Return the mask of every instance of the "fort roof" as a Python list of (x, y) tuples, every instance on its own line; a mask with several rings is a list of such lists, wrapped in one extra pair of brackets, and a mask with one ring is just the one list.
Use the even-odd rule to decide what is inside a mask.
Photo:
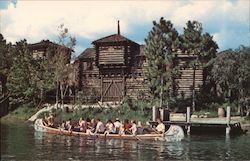
[(29, 49), (45, 48), (50, 47), (61, 47), (72, 51), (72, 52), (74, 51), (69, 48), (65, 46), (57, 44), (57, 43), (52, 42), (49, 40), (43, 40), (37, 43), (30, 44), (28, 45)]
[(101, 43), (113, 43), (122, 42), (126, 42), (134, 44), (135, 44), (139, 45), (138, 44), (131, 40), (119, 34), (112, 34), (114, 35), (107, 36), (94, 41), (91, 43), (95, 45)]

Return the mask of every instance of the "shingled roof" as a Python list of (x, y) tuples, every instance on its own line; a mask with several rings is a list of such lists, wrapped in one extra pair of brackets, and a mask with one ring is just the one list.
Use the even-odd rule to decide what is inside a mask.
[(139, 45), (137, 43), (129, 39), (128, 39), (125, 37), (119, 34), (112, 34), (114, 35), (107, 36), (99, 39), (92, 42), (92, 44), (107, 43), (122, 42), (126, 42), (135, 44)]
[(88, 48), (84, 50), (77, 58), (78, 59), (93, 58), (95, 58), (95, 49), (93, 48)]
[(43, 40), (39, 42), (38, 43), (28, 44), (28, 48), (31, 49), (35, 49), (41, 47), (41, 48), (54, 47), (61, 47), (72, 51), (73, 52), (75, 51), (73, 50), (72, 50), (69, 48), (65, 46), (57, 44), (57, 43), (52, 42), (48, 40)]

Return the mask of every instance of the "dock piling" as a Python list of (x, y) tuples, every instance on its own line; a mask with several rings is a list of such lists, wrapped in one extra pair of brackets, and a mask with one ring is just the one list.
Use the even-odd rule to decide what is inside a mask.
[(230, 125), (231, 116), (230, 112), (231, 114), (230, 106), (227, 106), (227, 111), (226, 115), (227, 119), (226, 117), (227, 124), (226, 131), (226, 135), (229, 135), (230, 133), (230, 128), (231, 130)]
[(152, 113), (153, 117), (152, 115), (152, 119), (155, 123), (156, 119), (157, 109), (154, 105), (152, 109)]
[(186, 120), (187, 124), (188, 122), (187, 129), (187, 134), (190, 135), (190, 133), (191, 129), (189, 124), (190, 122), (191, 115), (190, 111), (190, 107), (187, 107)]

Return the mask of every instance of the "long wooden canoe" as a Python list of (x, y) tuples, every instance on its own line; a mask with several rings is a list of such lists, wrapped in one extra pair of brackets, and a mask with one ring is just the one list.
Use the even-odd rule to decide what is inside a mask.
[(86, 137), (98, 138), (113, 139), (117, 139), (136, 140), (151, 140), (170, 141), (180, 141), (184, 138), (184, 134), (183, 129), (179, 126), (175, 125), (171, 125), (168, 131), (163, 134), (148, 134), (130, 135), (126, 134), (122, 135), (116, 134), (106, 134), (108, 135), (100, 134), (95, 134), (91, 133), (91, 134), (81, 132), (69, 131), (61, 129), (54, 128), (48, 127), (43, 125), (43, 120), (41, 119), (37, 119), (34, 124), (34, 127), (36, 131), (38, 131), (52, 134), (65, 135), (77, 136)]

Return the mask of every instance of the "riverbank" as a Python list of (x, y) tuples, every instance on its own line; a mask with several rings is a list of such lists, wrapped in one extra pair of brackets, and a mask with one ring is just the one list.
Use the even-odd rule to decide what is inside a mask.
[[(53, 113), (55, 117), (56, 121), (61, 122), (64, 120), (68, 120), (70, 119), (75, 120), (79, 120), (81, 117), (85, 119), (88, 118), (92, 119), (93, 118), (99, 118), (104, 121), (111, 119), (119, 118), (120, 120), (124, 120), (126, 119), (139, 121), (144, 122), (146, 122), (151, 119), (151, 109), (141, 105), (142, 106), (137, 106), (136, 108), (132, 108), (125, 103), (119, 106), (115, 107), (111, 107), (81, 106), (77, 106), (69, 108), (70, 107), (66, 106), (62, 108), (54, 108), (51, 110)], [(48, 115), (49, 111), (45, 111), (45, 112), (39, 114), (37, 118), (44, 118), (45, 115)]]
[[(30, 120), (33, 121), (37, 118), (44, 118), (45, 115), (48, 115), (49, 111), (52, 111), (55, 116), (57, 122), (61, 122), (64, 120), (69, 120), (70, 118), (73, 120), (79, 120), (81, 117), (85, 119), (88, 118), (99, 118), (104, 121), (111, 119), (119, 118), (121, 120), (127, 119), (132, 120), (140, 121), (144, 123), (151, 120), (152, 113), (150, 104), (145, 103), (141, 102), (138, 102), (132, 105), (125, 102), (123, 104), (116, 106), (82, 105), (75, 106), (71, 105), (65, 105), (62, 109), (62, 107), (55, 108), (57, 107), (54, 105), (48, 105), (40, 111), (36, 109), (30, 105), (23, 105), (15, 110), (11, 112), (7, 115), (1, 118), (1, 122), (16, 122), (17, 120), (22, 121), (26, 121), (33, 116), (34, 118)], [(216, 115), (216, 111), (212, 112), (207, 112), (203, 111), (201, 112), (197, 112), (192, 115), (191, 119), (198, 119), (203, 122), (207, 119), (218, 119)], [(240, 122), (243, 130), (247, 130), (250, 135), (250, 117), (246, 117), (232, 116), (232, 121)], [(181, 114), (171, 113), (170, 116), (170, 120), (175, 121), (185, 121), (185, 114)]]
[(20, 106), (13, 111), (9, 112), (5, 117), (4, 115), (1, 119), (1, 122), (11, 122), (22, 121), (26, 121), (39, 110), (35, 108), (30, 104), (24, 104)]
[[(138, 101), (137, 103), (132, 104), (132, 105), (126, 102), (120, 105), (112, 106), (114, 105), (101, 105), (103, 106), (97, 105), (64, 105), (64, 107), (52, 105), (47, 105), (46, 108), (38, 110), (28, 105), (23, 105), (19, 107), (15, 110), (11, 112), (7, 115), (1, 118), (1, 121), (8, 122), (15, 122), (16, 120), (27, 121), (29, 118), (32, 122), (37, 118), (44, 118), (44, 116), (48, 114), (51, 110), (55, 116), (57, 122), (61, 122), (61, 121), (70, 119), (75, 120), (79, 120), (80, 117), (87, 118), (99, 118), (103, 120), (113, 119), (118, 118), (122, 120), (126, 119), (140, 121), (145, 122), (151, 119), (151, 109), (148, 103)], [(34, 118), (30, 119), (33, 115)]]

